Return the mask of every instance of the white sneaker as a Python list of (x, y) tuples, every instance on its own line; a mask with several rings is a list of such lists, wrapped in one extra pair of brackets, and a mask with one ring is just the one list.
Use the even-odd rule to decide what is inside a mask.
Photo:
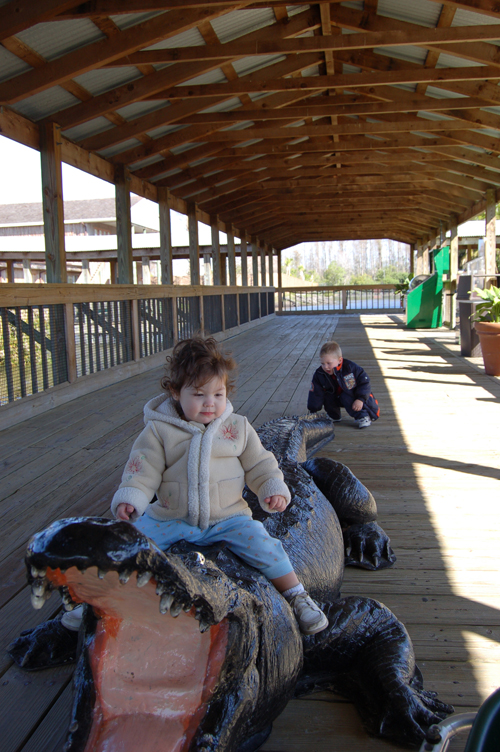
[(83, 604), (77, 606), (71, 611), (64, 613), (61, 619), (61, 623), (65, 627), (71, 631), (79, 631), (80, 626), (83, 618)]
[(291, 598), (290, 602), (301, 631), (303, 634), (310, 635), (318, 633), (328, 626), (328, 619), (315, 602), (311, 598), (305, 591)]
[(365, 417), (360, 418), (357, 422), (360, 429), (368, 427), (371, 425), (371, 419), (367, 416), (363, 416)]

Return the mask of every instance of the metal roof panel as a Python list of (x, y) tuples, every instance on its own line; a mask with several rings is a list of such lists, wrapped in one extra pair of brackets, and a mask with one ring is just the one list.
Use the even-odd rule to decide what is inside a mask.
[(226, 43), (251, 32), (272, 24), (276, 21), (272, 8), (262, 8), (264, 9), (240, 10), (234, 11), (212, 20), (212, 25), (221, 43)]
[(440, 3), (432, 2), (428, 0), (411, 0), (408, 2), (404, 0), (379, 0), (377, 10), (378, 15), (400, 20), (411, 23), (431, 28), (437, 25), (441, 11)]
[(74, 80), (94, 96), (98, 95), (143, 77), (139, 70), (134, 66), (120, 68), (99, 68), (75, 77)]
[(6, 49), (3, 45), (0, 45), (0, 82), (10, 79), (27, 71), (31, 70), (31, 66)]
[(81, 48), (87, 45), (105, 38), (105, 36), (90, 19), (81, 19), (42, 23), (40, 23), (21, 32), (16, 35), (19, 39), (48, 61), (55, 59), (74, 50)]
[(40, 120), (54, 113), (71, 106), (81, 101), (60, 86), (56, 86), (24, 99), (14, 105), (13, 109), (22, 115), (34, 121)]

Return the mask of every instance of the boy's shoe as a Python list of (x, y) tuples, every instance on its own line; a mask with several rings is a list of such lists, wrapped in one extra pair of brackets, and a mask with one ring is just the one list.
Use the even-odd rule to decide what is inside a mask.
[(338, 422), (340, 422), (342, 419), (340, 415), (337, 417), (335, 417), (329, 416), (331, 421), (335, 423)]
[(298, 622), (300, 629), (303, 634), (310, 635), (318, 633), (328, 626), (328, 619), (315, 602), (311, 598), (305, 591), (293, 597), (290, 601), (294, 614)]
[(371, 419), (367, 416), (363, 416), (365, 417), (360, 418), (357, 422), (360, 429), (368, 427), (371, 425)]

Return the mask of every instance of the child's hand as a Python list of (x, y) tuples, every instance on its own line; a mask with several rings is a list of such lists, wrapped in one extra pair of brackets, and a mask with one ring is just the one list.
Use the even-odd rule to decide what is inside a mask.
[(269, 510), (274, 510), (278, 512), (283, 512), (286, 508), (287, 502), (284, 496), (278, 495), (274, 495), (266, 498), (263, 501), (269, 505)]
[(134, 513), (135, 509), (131, 504), (122, 503), (117, 506), (116, 510), (116, 514), (117, 518), (126, 521), (128, 521), (131, 515)]
[(352, 403), (352, 409), (357, 412), (358, 411), (360, 411), (363, 407), (364, 403), (361, 400), (357, 399)]

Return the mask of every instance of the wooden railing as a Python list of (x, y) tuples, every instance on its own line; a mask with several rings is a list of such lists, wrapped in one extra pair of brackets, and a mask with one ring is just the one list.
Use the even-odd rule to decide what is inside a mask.
[(0, 405), (11, 403), (58, 385), (76, 382), (82, 377), (163, 353), (179, 341), (200, 331), (217, 334), (245, 325), (274, 313), (275, 291), (273, 287), (208, 287), (124, 285), (77, 285), (1, 284), (0, 292)]
[(394, 284), (377, 284), (375, 285), (355, 285), (278, 288), (277, 293), (277, 313), (281, 315), (286, 314), (313, 314), (330, 312), (347, 313), (361, 312), (367, 314), (372, 313), (389, 312), (393, 310), (401, 311), (404, 306), (404, 301), (400, 295), (396, 294)]

